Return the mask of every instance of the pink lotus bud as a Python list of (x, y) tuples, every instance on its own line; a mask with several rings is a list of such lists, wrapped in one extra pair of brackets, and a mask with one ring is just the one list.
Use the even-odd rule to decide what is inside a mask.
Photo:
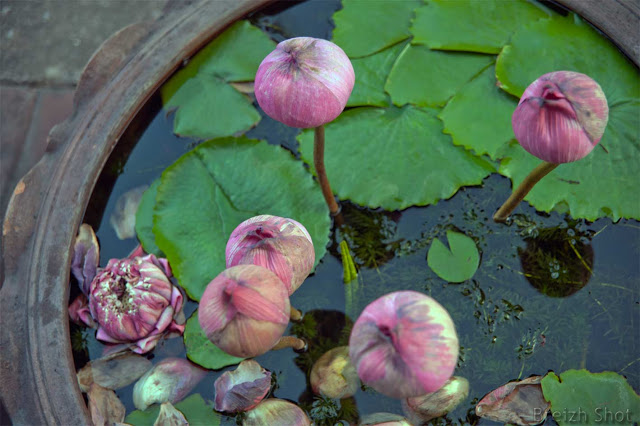
[(299, 287), (309, 274), (315, 261), (315, 254), (311, 238), (304, 226), (295, 220), (269, 215), (261, 215), (249, 219), (241, 223), (232, 233), (228, 241), (225, 252), (227, 268), (242, 264), (252, 264), (265, 267), (275, 273), (285, 285), (290, 295)]
[(233, 356), (246, 358), (258, 356), (270, 350), (278, 341), (283, 334), (289, 321), (290, 307), (287, 289), (277, 275), (264, 267), (253, 265), (238, 265), (225, 270), (209, 283), (201, 299), (198, 314), (200, 325), (210, 341), (224, 351)]
[(608, 119), (608, 107), (606, 98), (599, 84), (584, 74), (568, 71), (558, 71), (543, 75), (531, 84), (524, 92), (512, 117), (512, 125), (516, 138), (524, 149), (533, 155), (547, 162), (556, 164), (576, 161), (589, 154), (603, 136)]
[(435, 418), (443, 416), (452, 410), (464, 400), (469, 394), (469, 381), (463, 377), (453, 376), (437, 391), (420, 396), (408, 398), (402, 401), (403, 411), (412, 423), (417, 424), (423, 424)]
[(90, 291), (90, 285), (96, 274), (99, 262), (99, 247), (96, 236), (90, 225), (86, 224), (82, 224), (79, 229), (74, 245), (73, 257), (71, 261), (71, 269), (72, 273), (78, 282), (80, 288), (84, 295), (88, 296)]
[(140, 410), (144, 410), (149, 406), (156, 403), (170, 402), (174, 404), (184, 399), (207, 374), (207, 370), (197, 366), (182, 358), (166, 358), (157, 364), (140, 378), (136, 383), (133, 390), (133, 401), (136, 408)]
[(325, 40), (308, 37), (299, 37), (283, 41), (277, 45), (276, 49), (263, 60), (258, 69), (255, 79), (255, 95), (260, 106), (268, 116), (289, 126), (300, 128), (310, 128), (317, 127), (332, 121), (342, 112), (352, 91), (355, 80), (354, 70), (349, 59), (342, 49), (333, 43)]
[(407, 398), (435, 391), (442, 387), (452, 375), (457, 362), (459, 346), (454, 324), (447, 311), (431, 297), (414, 291), (398, 291), (381, 297), (368, 305), (355, 323), (351, 333), (349, 344), (351, 361), (355, 366), (361, 380), (379, 392), (394, 398)]
[(90, 306), (91, 314), (99, 325), (96, 337), (100, 340), (110, 343), (134, 343), (133, 352), (146, 353), (155, 347), (159, 339), (168, 333), (182, 334), (184, 328), (182, 311), (183, 297), (179, 290), (169, 281), (170, 271), (166, 267), (166, 260), (163, 262), (151, 254), (143, 257), (110, 260), (106, 268), (100, 268), (91, 285)]
[(243, 422), (243, 426), (261, 426), (284, 425), (307, 426), (311, 426), (311, 421), (303, 410), (293, 403), (283, 400), (274, 398), (270, 398), (263, 401), (254, 408), (246, 413), (246, 416)]
[(351, 362), (349, 356), (349, 348), (346, 346), (341, 346), (330, 350), (322, 355), (313, 366), (310, 375), (310, 380), (313, 392), (331, 398), (336, 398), (340, 399), (350, 397), (356, 393), (360, 386), (360, 381), (354, 366)]
[(246, 411), (255, 407), (267, 394), (271, 386), (271, 373), (263, 368), (255, 360), (245, 360), (240, 363), (235, 371), (228, 371), (222, 374), (214, 383), (215, 389), (215, 410), (223, 412), (233, 413)]

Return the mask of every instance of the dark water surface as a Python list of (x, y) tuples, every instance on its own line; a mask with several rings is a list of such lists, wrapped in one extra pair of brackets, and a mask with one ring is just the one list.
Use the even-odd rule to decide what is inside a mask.
[[(429, 207), (413, 207), (400, 212), (372, 211), (343, 201), (344, 227), (332, 231), (330, 249), (314, 273), (291, 298), (292, 305), (306, 312), (305, 321), (292, 331), (311, 337), (311, 352), (299, 356), (288, 349), (259, 356), (256, 361), (277, 375), (276, 397), (292, 400), (310, 411), (315, 401), (315, 409), (341, 409), (335, 401), (314, 400), (309, 390), (306, 373), (325, 350), (347, 343), (349, 328), (366, 305), (384, 294), (399, 290), (416, 290), (433, 296), (449, 311), (456, 325), (461, 345), (461, 356), (455, 374), (470, 380), (470, 396), (440, 424), (494, 424), (473, 415), (474, 404), (486, 393), (511, 380), (584, 367), (592, 372), (613, 371), (624, 375), (636, 392), (640, 389), (640, 223), (636, 221), (600, 219), (592, 223), (557, 213), (539, 213), (525, 202), (518, 207), (511, 225), (494, 224), (490, 217), (511, 192), (509, 179), (493, 174), (479, 187), (465, 187), (450, 199)], [(193, 148), (199, 142), (172, 135), (173, 116), (162, 109), (157, 96), (147, 105), (119, 143), (100, 178), (84, 219), (97, 231), (101, 247), (101, 266), (111, 258), (124, 258), (137, 244), (136, 239), (119, 240), (108, 221), (118, 198), (128, 190), (153, 181), (181, 155)], [(481, 253), (480, 267), (472, 279), (460, 284), (445, 283), (427, 266), (426, 255), (433, 238), (443, 238), (450, 228), (473, 238)], [(302, 34), (330, 38), (331, 27), (328, 18), (340, 5), (335, 1), (312, 1), (284, 10), (274, 8), (251, 19), (279, 40)], [(402, 413), (399, 402), (364, 388), (352, 399), (341, 402), (344, 419), (356, 410), (361, 416), (376, 412)], [(295, 152), (297, 132), (266, 117), (247, 136), (279, 143)], [(337, 247), (344, 238), (348, 242), (359, 270), (358, 282), (349, 284), (353, 303), (347, 304), (342, 266)], [(93, 330), (83, 331), (72, 325), (72, 334), (85, 336), (88, 352), (76, 351), (76, 368), (80, 368), (87, 360), (100, 357), (104, 346), (95, 340)], [(149, 357), (155, 362), (169, 356), (185, 356), (181, 338), (162, 341)], [(230, 368), (210, 373), (194, 391), (210, 401), (214, 398), (213, 380)], [(129, 411), (133, 409), (132, 385), (117, 392)], [(189, 301), (185, 312), (188, 318), (198, 305)], [(225, 418), (228, 424), (235, 424), (234, 418)]]

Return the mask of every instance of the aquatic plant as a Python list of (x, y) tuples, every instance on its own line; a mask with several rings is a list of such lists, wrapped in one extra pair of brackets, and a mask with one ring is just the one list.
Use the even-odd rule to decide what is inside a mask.
[(453, 373), (458, 359), (458, 339), (453, 322), (447, 311), (433, 298), (414, 291), (398, 291), (380, 297), (366, 307), (354, 325), (349, 342), (349, 355), (362, 381), (381, 393), (394, 398), (405, 398), (423, 395), (437, 390), (444, 385)]
[(521, 183), (493, 217), (496, 222), (503, 222), (539, 180), (555, 169), (559, 164), (576, 161), (588, 155), (602, 138), (608, 119), (609, 109), (605, 95), (598, 83), (586, 75), (570, 71), (558, 71), (542, 75), (525, 90), (512, 117), (512, 125), (517, 140), (524, 149), (544, 162), (535, 168)]
[(235, 371), (228, 371), (222, 374), (214, 383), (215, 389), (215, 403), (214, 408), (218, 411), (234, 413), (246, 411), (255, 407), (267, 394), (271, 386), (272, 374), (263, 368), (255, 360), (245, 360), (240, 363)]
[(174, 404), (185, 398), (193, 389), (207, 374), (207, 370), (197, 366), (183, 358), (166, 358), (157, 364), (140, 378), (136, 383), (133, 390), (133, 400), (134, 404), (137, 409), (144, 410), (149, 406), (156, 403), (170, 402)]
[(290, 295), (300, 286), (312, 270), (315, 260), (315, 254), (311, 238), (305, 227), (295, 220), (269, 215), (259, 215), (246, 220), (236, 227), (230, 236), (225, 249), (226, 264), (227, 268), (242, 264), (251, 264), (264, 267), (275, 273), (285, 285)]
[(261, 63), (255, 76), (255, 94), (259, 105), (268, 116), (289, 126), (300, 128), (315, 128), (314, 137), (314, 164), (316, 173), (326, 201), (332, 215), (336, 215), (339, 209), (330, 187), (324, 164), (324, 124), (331, 122), (342, 112), (352, 91), (355, 81), (355, 74), (350, 60), (341, 48), (329, 41), (308, 37), (299, 37), (282, 41)]
[(208, 339), (221, 349), (231, 355), (244, 358), (258, 356), (272, 349), (279, 349), (283, 347), (292, 346), (297, 349), (303, 349), (306, 343), (296, 338), (281, 338), (289, 321), (290, 307), (288, 292), (285, 286), (277, 275), (268, 269), (255, 265), (238, 265), (225, 270), (210, 282), (203, 294), (198, 312), (198, 320)]

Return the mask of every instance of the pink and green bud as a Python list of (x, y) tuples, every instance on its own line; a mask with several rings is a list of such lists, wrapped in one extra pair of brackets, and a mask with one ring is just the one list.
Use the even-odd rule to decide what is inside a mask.
[(245, 360), (240, 363), (236, 370), (223, 373), (214, 383), (215, 389), (215, 411), (234, 413), (247, 411), (255, 407), (258, 403), (264, 399), (271, 386), (271, 373), (263, 368), (255, 360)]
[(263, 426), (284, 425), (307, 426), (311, 426), (311, 421), (303, 410), (293, 403), (279, 399), (271, 398), (263, 401), (254, 408), (247, 412), (243, 422), (243, 426)]
[(166, 358), (157, 364), (140, 378), (136, 383), (133, 390), (133, 401), (136, 408), (140, 410), (144, 410), (152, 404), (168, 402), (174, 404), (184, 399), (207, 374), (208, 370), (204, 369), (193, 364), (183, 358)]
[(270, 350), (278, 341), (283, 334), (289, 321), (290, 311), (289, 295), (285, 286), (277, 275), (264, 267), (253, 265), (238, 265), (225, 270), (209, 283), (201, 299), (198, 316), (201, 327), (210, 341), (224, 351), (233, 356), (247, 358), (258, 356)]
[(96, 337), (100, 340), (109, 343), (129, 343), (133, 345), (133, 352), (146, 353), (155, 347), (159, 339), (166, 335), (181, 335), (184, 329), (184, 318), (182, 313), (183, 297), (181, 293), (169, 280), (171, 272), (165, 259), (157, 259), (153, 254), (142, 257), (119, 259), (111, 259), (106, 268), (100, 268), (92, 282), (89, 303), (91, 314), (99, 326)]
[(608, 119), (608, 104), (604, 93), (598, 83), (586, 75), (570, 71), (558, 71), (545, 74), (532, 83), (524, 92), (512, 117), (512, 125), (516, 138), (524, 149), (533, 155), (547, 162), (556, 164), (576, 161), (589, 154), (602, 138)]
[(354, 86), (355, 76), (351, 62), (342, 49), (333, 43), (326, 40), (308, 37), (299, 37), (286, 40), (278, 44), (275, 50), (268, 55), (259, 66), (255, 79), (255, 95), (260, 106), (268, 116), (291, 127), (304, 128), (314, 128), (333, 121), (343, 110)]
[(71, 271), (77, 281), (81, 291), (85, 296), (89, 295), (91, 283), (96, 274), (99, 263), (99, 245), (95, 234), (90, 225), (82, 224), (79, 229), (74, 245), (74, 250), (71, 262)]
[(451, 411), (463, 401), (469, 394), (469, 381), (463, 377), (453, 376), (437, 391), (420, 396), (408, 398), (402, 401), (403, 411), (410, 421), (415, 424), (423, 424), (435, 418), (443, 416)]
[(264, 267), (275, 273), (285, 285), (290, 295), (300, 286), (312, 270), (315, 259), (315, 253), (311, 238), (304, 226), (295, 220), (269, 215), (261, 215), (249, 219), (241, 223), (232, 233), (228, 241), (225, 252), (227, 268), (243, 264), (251, 264)]
[(349, 348), (346, 346), (341, 346), (330, 350), (322, 355), (313, 366), (310, 375), (310, 381), (313, 392), (331, 398), (336, 398), (340, 399), (350, 397), (354, 395), (360, 387), (360, 381), (355, 368), (351, 362), (349, 356)]
[(374, 301), (366, 307), (354, 325), (351, 334), (349, 344), (351, 362), (355, 365), (358, 375), (363, 382), (379, 392), (388, 396), (399, 399), (423, 395), (437, 390), (443, 386), (452, 375), (457, 363), (459, 346), (454, 324), (447, 311), (431, 297), (414, 291), (400, 291), (385, 295)]

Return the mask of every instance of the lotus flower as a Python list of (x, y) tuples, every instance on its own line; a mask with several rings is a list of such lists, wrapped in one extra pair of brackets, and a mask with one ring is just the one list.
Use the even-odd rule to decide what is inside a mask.
[(415, 424), (421, 424), (446, 414), (452, 410), (469, 395), (469, 381), (463, 377), (453, 376), (437, 391), (420, 396), (408, 398), (402, 401), (403, 410), (406, 416)]
[(354, 395), (360, 387), (360, 381), (354, 366), (351, 362), (349, 356), (349, 348), (346, 346), (340, 346), (330, 350), (322, 355), (313, 366), (310, 375), (310, 380), (313, 392), (330, 398), (346, 398)]
[(588, 155), (602, 138), (608, 119), (608, 106), (606, 98), (599, 84), (584, 74), (570, 71), (559, 71), (545, 74), (533, 82), (524, 92), (512, 117), (512, 125), (516, 138), (525, 150), (544, 161), (527, 176), (494, 216), (495, 222), (503, 222), (539, 180), (556, 168), (559, 164), (576, 161)]
[(340, 211), (334, 198), (325, 172), (323, 156), (324, 148), (324, 124), (331, 122), (342, 112), (352, 91), (355, 81), (355, 74), (350, 61), (342, 49), (333, 43), (325, 40), (307, 37), (300, 37), (282, 41), (261, 63), (255, 76), (255, 93), (257, 101), (265, 113), (274, 119), (292, 127), (305, 128), (315, 128), (314, 164), (321, 187), (331, 213), (335, 215)]
[(295, 220), (268, 215), (261, 215), (249, 219), (241, 223), (231, 234), (226, 247), (226, 268), (242, 264), (252, 264), (265, 267), (275, 273), (285, 285), (290, 295), (299, 287), (309, 274), (315, 261), (315, 254), (311, 238), (305, 227)]
[(263, 401), (254, 408), (247, 412), (243, 422), (243, 426), (261, 426), (284, 425), (307, 426), (311, 426), (311, 421), (303, 410), (293, 403), (279, 399), (271, 398)]
[(271, 349), (278, 341), (283, 334), (289, 321), (290, 305), (287, 289), (278, 276), (266, 268), (254, 265), (238, 265), (225, 270), (209, 283), (201, 299), (198, 314), (200, 324), (209, 340), (224, 351), (233, 356), (246, 358), (260, 355)]
[(454, 324), (447, 311), (432, 298), (414, 291), (400, 291), (385, 295), (374, 301), (366, 307), (354, 325), (349, 342), (349, 354), (361, 380), (379, 392), (394, 398), (405, 398), (423, 395), (437, 390), (444, 385), (451, 376), (457, 363), (459, 346)]
[(218, 411), (233, 413), (246, 411), (255, 407), (267, 394), (271, 386), (271, 373), (263, 368), (255, 360), (245, 360), (240, 363), (235, 371), (228, 371), (222, 374), (214, 383), (215, 389), (215, 404), (214, 408)]
[(169, 402), (174, 404), (182, 400), (207, 374), (207, 370), (199, 367), (182, 358), (166, 358), (157, 364), (140, 378), (136, 383), (133, 390), (133, 399), (135, 407), (140, 410), (144, 410), (149, 406), (155, 403)]
[(516, 138), (524, 149), (533, 155), (547, 162), (556, 164), (576, 161), (589, 154), (603, 136), (608, 119), (608, 106), (606, 98), (599, 84), (585, 74), (568, 71), (559, 71), (545, 74), (532, 83), (524, 92), (512, 117), (512, 124)]
[(165, 335), (174, 333), (181, 334), (184, 330), (182, 309), (183, 297), (179, 290), (169, 281), (171, 271), (165, 259), (157, 259), (153, 254), (142, 257), (119, 259), (111, 259), (106, 268), (99, 269), (91, 284), (89, 303), (91, 314), (99, 325), (96, 337), (100, 340), (110, 343), (130, 343), (134, 345), (133, 352), (146, 353), (155, 347), (159, 339)]

